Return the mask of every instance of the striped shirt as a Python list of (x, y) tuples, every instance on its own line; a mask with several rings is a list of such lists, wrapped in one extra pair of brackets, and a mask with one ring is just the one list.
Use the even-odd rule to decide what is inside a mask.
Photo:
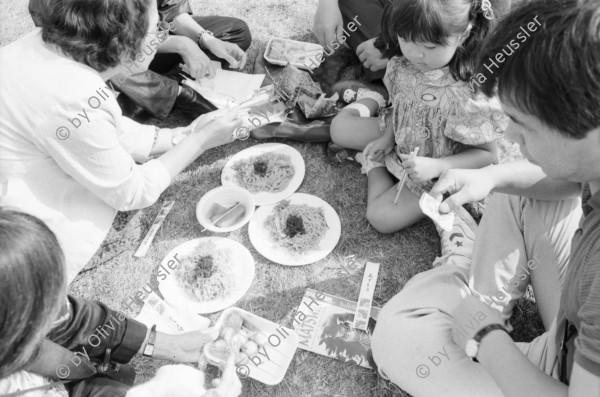
[(566, 373), (570, 376), (574, 361), (587, 371), (600, 378), (600, 190), (592, 196), (589, 190), (589, 186), (585, 186), (583, 196), (583, 209), (584, 213), (580, 225), (573, 239), (570, 262), (561, 298), (560, 312), (558, 318), (558, 330), (556, 343), (559, 350), (564, 337), (566, 320), (574, 326), (574, 333), (567, 344), (568, 350), (567, 369)]

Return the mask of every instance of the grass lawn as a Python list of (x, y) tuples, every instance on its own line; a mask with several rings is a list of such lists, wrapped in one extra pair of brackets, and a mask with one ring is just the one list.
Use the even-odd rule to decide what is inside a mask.
[[(332, 166), (325, 161), (322, 145), (287, 142), (301, 153), (307, 166), (305, 180), (298, 191), (321, 197), (337, 210), (342, 223), (342, 235), (338, 246), (328, 258), (308, 266), (293, 268), (273, 264), (256, 252), (250, 243), (246, 227), (226, 236), (241, 243), (250, 249), (256, 261), (256, 276), (249, 291), (237, 306), (280, 324), (289, 326), (306, 288), (312, 288), (353, 300), (357, 299), (362, 277), (361, 268), (354, 274), (342, 274), (340, 266), (344, 257), (353, 254), (363, 263), (367, 260), (382, 263), (374, 299), (376, 305), (383, 306), (415, 274), (428, 270), (432, 261), (439, 253), (439, 239), (431, 221), (424, 221), (404, 231), (391, 235), (378, 235), (365, 219), (366, 199), (366, 179), (357, 168), (350, 166)], [(99, 300), (130, 315), (137, 315), (126, 304), (136, 291), (149, 283), (156, 287), (157, 265), (169, 250), (188, 240), (212, 234), (203, 232), (195, 217), (195, 205), (205, 192), (220, 185), (220, 172), (226, 161), (237, 152), (260, 142), (250, 140), (211, 150), (180, 174), (155, 205), (140, 211), (119, 214), (107, 241), (96, 257), (71, 285), (70, 293), (87, 298)], [(397, 387), (384, 381), (371, 371), (298, 350), (283, 381), (279, 385), (270, 387), (249, 379), (243, 381), (243, 396), (407, 396)], [(314, 41), (311, 32), (313, 15), (318, 0), (293, 1), (289, 0), (231, 0), (211, 1), (190, 0), (195, 13), (205, 15), (218, 14), (243, 18), (250, 26), (255, 41), (249, 51), (249, 73), (255, 58), (270, 36)], [(0, 44), (5, 45), (33, 28), (27, 9), (27, 0), (0, 0)], [(516, 328), (514, 336), (517, 340), (530, 340), (541, 330), (535, 307), (530, 300), (522, 300), (517, 308), (514, 321)], [(146, 259), (135, 259), (132, 255), (165, 200), (176, 200), (175, 206), (158, 233)], [(139, 381), (150, 378), (162, 363), (146, 359), (134, 359)], [(177, 110), (162, 126), (181, 125), (185, 120)], [(504, 159), (516, 156), (515, 149), (503, 143)], [(215, 375), (217, 370), (209, 369), (209, 375)]]

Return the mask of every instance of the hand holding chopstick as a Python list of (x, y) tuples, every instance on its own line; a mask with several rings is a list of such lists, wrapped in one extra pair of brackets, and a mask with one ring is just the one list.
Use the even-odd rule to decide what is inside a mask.
[[(408, 175), (406, 169), (404, 169), (402, 175), (402, 177), (398, 186), (398, 191), (395, 197), (393, 204), (396, 205), (402, 190), (405, 184)], [(415, 158), (418, 154), (420, 148), (416, 147), (411, 154), (411, 159)]]

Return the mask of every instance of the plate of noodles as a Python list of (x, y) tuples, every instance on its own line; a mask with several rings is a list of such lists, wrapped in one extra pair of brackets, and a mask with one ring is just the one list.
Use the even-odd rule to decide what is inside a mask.
[(257, 206), (275, 203), (292, 195), (299, 187), (304, 179), (305, 171), (305, 164), (300, 152), (288, 145), (277, 143), (266, 143), (257, 145), (246, 149), (233, 156), (224, 166), (221, 176), (223, 186), (233, 185), (241, 187), (249, 191), (252, 195)]
[(308, 194), (297, 193), (286, 199), (274, 204), (262, 206), (258, 209), (250, 222), (248, 231), (251, 242), (258, 252), (273, 262), (290, 266), (298, 266), (310, 264), (323, 259), (333, 251), (341, 236), (341, 225), (339, 217), (334, 209), (322, 199)]
[(254, 259), (248, 249), (239, 243), (228, 238), (216, 237), (206, 237), (188, 241), (176, 247), (164, 258), (159, 267), (157, 276), (159, 289), (166, 301), (175, 307), (190, 312), (201, 314), (217, 312), (235, 304), (249, 289), (254, 277), (255, 271)]

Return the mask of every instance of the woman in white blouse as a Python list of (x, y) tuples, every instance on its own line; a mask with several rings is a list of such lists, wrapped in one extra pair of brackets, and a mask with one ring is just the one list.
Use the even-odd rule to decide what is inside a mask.
[(146, 70), (165, 34), (159, 28), (159, 19), (155, 0), (105, 1), (59, 0), (51, 7), (43, 28), (35, 30), (0, 49), (0, 74), (3, 78), (0, 93), (0, 205), (18, 208), (43, 220), (57, 236), (65, 252), (69, 282), (90, 259), (106, 236), (117, 212), (143, 208), (154, 204), (174, 177), (205, 151), (233, 140), (232, 133), (241, 123), (233, 114), (210, 121), (209, 115), (188, 127), (165, 129), (140, 124), (123, 117), (112, 91), (104, 82), (117, 75)]

